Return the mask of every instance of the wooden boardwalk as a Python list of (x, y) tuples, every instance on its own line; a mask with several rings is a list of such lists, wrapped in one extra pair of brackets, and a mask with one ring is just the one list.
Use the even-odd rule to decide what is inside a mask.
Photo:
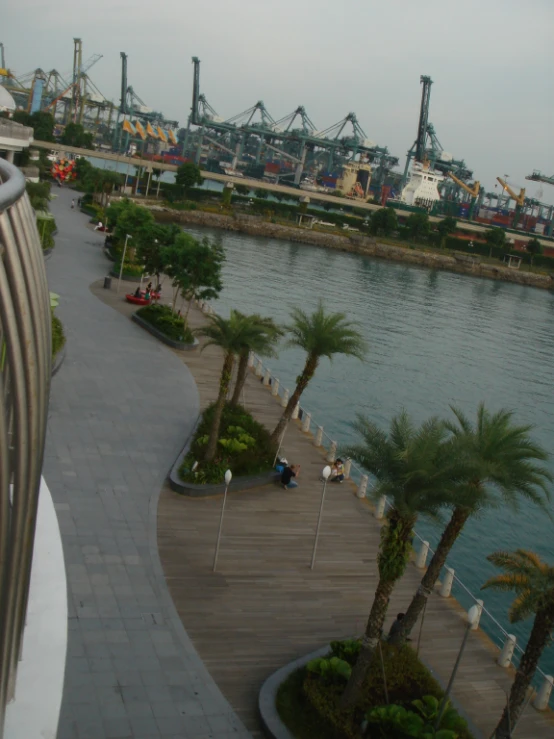
[[(357, 498), (352, 483), (328, 485), (315, 570), (309, 568), (322, 487), (319, 477), (324, 463), (323, 451), (314, 447), (312, 438), (294, 422), (289, 425), (283, 448), (288, 460), (302, 465), (298, 488), (289, 492), (273, 485), (230, 496), (226, 511), (217, 574), (211, 571), (222, 497), (207, 500), (182, 497), (163, 487), (158, 510), (158, 546), (167, 582), (182, 622), (213, 678), (254, 736), (261, 736), (257, 713), (257, 692), (266, 677), (284, 664), (333, 640), (362, 633), (376, 587), (379, 526), (368, 503)], [(483, 737), (488, 738), (503, 709), (514, 672), (495, 665), (498, 650), (481, 630), (470, 636), (453, 693)], [(449, 677), (464, 633), (463, 611), (453, 598), (446, 600), (435, 594), (429, 601), (422, 639), (422, 656), (445, 684)], [(203, 407), (215, 398), (222, 358), (218, 350), (210, 346), (203, 352), (179, 353), (195, 378)], [(254, 375), (248, 376), (244, 403), (257, 419), (271, 429), (279, 418), (281, 407)], [(553, 712), (540, 713), (528, 707), (515, 733), (519, 739), (554, 738)], [(421, 576), (412, 563), (391, 599), (389, 622), (399, 610), (405, 610)], [(129, 315), (133, 310), (111, 291), (101, 290), (99, 282), (91, 288), (104, 302)], [(193, 327), (206, 320), (199, 310), (193, 307), (189, 321)]]

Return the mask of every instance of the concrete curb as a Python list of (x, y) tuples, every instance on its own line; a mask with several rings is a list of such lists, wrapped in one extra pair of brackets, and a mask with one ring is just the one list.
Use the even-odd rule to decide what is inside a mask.
[(191, 351), (197, 348), (199, 344), (199, 340), (195, 338), (192, 344), (172, 340), (141, 317), (134, 313), (131, 317), (133, 321), (161, 341), (172, 348), (184, 351)]

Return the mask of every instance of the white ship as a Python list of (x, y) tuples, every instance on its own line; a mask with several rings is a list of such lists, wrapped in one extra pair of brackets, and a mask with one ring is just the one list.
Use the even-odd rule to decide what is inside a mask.
[(401, 196), (401, 201), (406, 204), (412, 206), (418, 206), (430, 210), (435, 202), (440, 199), (440, 194), (437, 186), (445, 179), (441, 173), (431, 170), (428, 162), (422, 163), (414, 161), (411, 170), (410, 179), (403, 189)]

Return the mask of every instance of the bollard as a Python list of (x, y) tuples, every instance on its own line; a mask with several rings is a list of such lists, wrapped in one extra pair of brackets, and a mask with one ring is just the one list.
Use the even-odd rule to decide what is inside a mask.
[(262, 377), (263, 371), (263, 364), (261, 359), (258, 359), (256, 368), (255, 373), (256, 377)]
[(450, 597), (455, 571), (451, 567), (445, 566), (446, 573), (442, 582), (441, 587), (439, 592), (442, 597), (446, 598)]
[(510, 633), (506, 638), (503, 647), (497, 660), (497, 664), (502, 667), (508, 667), (511, 663), (515, 648), (516, 644), (516, 637)]
[(349, 479), (350, 478), (351, 468), (351, 463), (352, 465), (351, 459), (347, 459), (344, 466), (344, 475), (345, 479)]
[(255, 356), (253, 352), (251, 350), (248, 355), (248, 359), (247, 364), (248, 368), (252, 368), (254, 364)]
[(477, 600), (476, 603), (477, 606), (479, 611), (479, 617), (471, 626), (471, 630), (477, 630), (479, 627), (480, 619), (482, 614), (484, 602), (483, 600)]
[(548, 708), (550, 697), (554, 684), (554, 677), (550, 675), (545, 675), (542, 683), (533, 702), (535, 709), (542, 711)]
[(285, 408), (288, 404), (289, 398), (289, 390), (285, 388), (283, 394), (283, 396), (281, 400), (281, 406)]
[(317, 447), (322, 447), (323, 427), (318, 425), (317, 430), (315, 437), (314, 444)]
[(368, 481), (368, 476), (366, 475), (362, 475), (358, 488), (357, 493), (357, 497), (362, 499), (366, 497), (366, 493)]
[(272, 389), (271, 392), (272, 396), (276, 397), (279, 393), (279, 386), (280, 382), (278, 378), (274, 378), (272, 385)]
[(374, 517), (378, 520), (382, 520), (384, 516), (386, 505), (386, 496), (381, 496), (377, 502), (374, 514)]
[(331, 463), (334, 463), (336, 457), (337, 447), (337, 442), (335, 441), (331, 441), (331, 444), (328, 453), (327, 457), (327, 461)]
[(271, 372), (269, 368), (266, 368), (263, 380), (263, 385), (267, 387), (270, 386), (271, 382)]
[(302, 430), (303, 432), (308, 433), (310, 429), (311, 418), (311, 414), (307, 411), (304, 415), (302, 423)]
[(297, 403), (292, 413), (291, 419), (293, 420), (297, 420), (299, 415), (300, 408), (299, 403)]
[(415, 564), (417, 568), (421, 569), (425, 569), (426, 565), (426, 562), (429, 550), (429, 541), (423, 541), (420, 549), (417, 555)]

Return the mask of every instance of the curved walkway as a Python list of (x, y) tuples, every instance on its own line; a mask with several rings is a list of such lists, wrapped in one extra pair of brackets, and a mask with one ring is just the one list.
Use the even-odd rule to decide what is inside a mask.
[(198, 392), (190, 372), (176, 356), (120, 314), (98, 301), (89, 291), (89, 284), (106, 273), (107, 265), (102, 249), (103, 237), (87, 228), (87, 217), (69, 207), (74, 192), (56, 189), (52, 209), (58, 224), (56, 247), (47, 264), (50, 289), (61, 296), (58, 314), (64, 325), (67, 338), (66, 359), (52, 385), (44, 475), (53, 497), (61, 529), (68, 580), (69, 636), (64, 693), (57, 739), (201, 739), (249, 736), (209, 675), (182, 626), (169, 595), (157, 553), (156, 516), (158, 494), (168, 470), (197, 416), (199, 405)]

